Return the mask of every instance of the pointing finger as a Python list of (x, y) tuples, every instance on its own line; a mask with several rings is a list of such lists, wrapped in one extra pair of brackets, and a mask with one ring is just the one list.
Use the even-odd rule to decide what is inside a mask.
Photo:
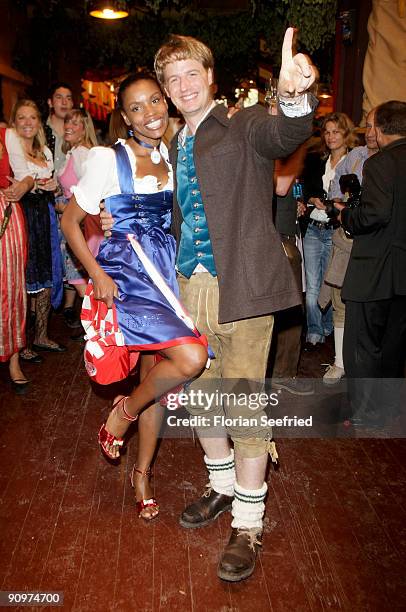
[(295, 28), (289, 27), (286, 31), (284, 37), (282, 48), (282, 66), (287, 65), (292, 61), (293, 55), (292, 47), (293, 45), (293, 37), (295, 32)]

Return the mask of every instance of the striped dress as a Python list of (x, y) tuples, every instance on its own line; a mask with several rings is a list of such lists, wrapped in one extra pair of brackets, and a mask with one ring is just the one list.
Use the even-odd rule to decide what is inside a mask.
[[(25, 268), (27, 252), (27, 236), (23, 211), (18, 203), (13, 203), (11, 217), (4, 233), (0, 241), (0, 299), (1, 303), (0, 320), (0, 362), (8, 361), (11, 356), (25, 346), (26, 299), (25, 276)], [(7, 177), (11, 175), (11, 171), (5, 144), (5, 128), (0, 128), (0, 188), (6, 188), (9, 184)], [(3, 221), (7, 203), (0, 193), (0, 226)]]

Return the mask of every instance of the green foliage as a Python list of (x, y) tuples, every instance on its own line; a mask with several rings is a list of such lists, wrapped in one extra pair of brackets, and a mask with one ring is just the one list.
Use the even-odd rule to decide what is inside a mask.
[(301, 43), (311, 52), (321, 48), (334, 36), (335, 30), (335, 20), (337, 5), (337, 0), (279, 0), (279, 2), (286, 11), (286, 19), (288, 23), (294, 25), (299, 28)]
[(220, 92), (227, 94), (241, 78), (254, 75), (259, 59), (259, 39), (263, 38), (267, 42), (268, 52), (265, 61), (277, 68), (280, 62), (280, 49), (286, 25), (294, 25), (299, 28), (298, 49), (313, 53), (317, 50), (326, 49), (334, 37), (335, 26), (336, 0), (251, 0), (249, 10), (234, 13), (208, 12), (198, 7), (200, 3), (183, 0), (145, 0), (145, 5), (151, 10), (144, 12), (138, 11), (127, 19), (114, 22), (107, 22), (87, 16), (82, 5), (73, 5), (63, 0), (31, 0), (35, 8), (31, 24), (31, 34), (26, 39), (26, 44), (19, 47), (16, 53), (16, 64), (23, 64), (34, 79), (44, 79), (44, 71), (48, 80), (56, 78), (57, 60), (57, 49), (68, 54), (73, 47), (82, 69), (111, 69), (112, 74), (121, 68), (125, 71), (139, 66), (152, 68), (154, 54), (169, 33), (190, 34), (202, 40), (213, 49)]

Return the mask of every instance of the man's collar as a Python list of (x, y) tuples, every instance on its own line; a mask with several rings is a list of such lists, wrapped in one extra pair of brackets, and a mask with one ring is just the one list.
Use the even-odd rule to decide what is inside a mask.
[(406, 137), (401, 136), (395, 140), (394, 140), (386, 145), (381, 149), (382, 151), (385, 150), (393, 148), (397, 146), (406, 144)]
[[(217, 104), (213, 101), (212, 105), (208, 109), (202, 117), (196, 127), (196, 133), (199, 127), (205, 120), (209, 115), (214, 117), (221, 123), (225, 125), (229, 124), (227, 117), (228, 110), (221, 104)], [(189, 135), (187, 125), (185, 125), (180, 131), (178, 137), (178, 143), (184, 148), (186, 137)]]

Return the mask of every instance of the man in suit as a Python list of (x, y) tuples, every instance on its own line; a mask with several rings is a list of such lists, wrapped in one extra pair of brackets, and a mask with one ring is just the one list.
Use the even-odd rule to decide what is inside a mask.
[(375, 112), (375, 123), (376, 137), (380, 152), (368, 159), (364, 164), (361, 203), (359, 207), (351, 210), (340, 204), (335, 204), (341, 211), (342, 226), (354, 235), (352, 252), (342, 290), (342, 297), (346, 304), (346, 313), (344, 339), (344, 360), (345, 370), (350, 381), (350, 394), (354, 424), (383, 424), (385, 415), (382, 410), (382, 404), (393, 408), (393, 398), (384, 398), (388, 386), (358, 379), (397, 378), (403, 377), (406, 350), (406, 102), (391, 101), (378, 106)]

